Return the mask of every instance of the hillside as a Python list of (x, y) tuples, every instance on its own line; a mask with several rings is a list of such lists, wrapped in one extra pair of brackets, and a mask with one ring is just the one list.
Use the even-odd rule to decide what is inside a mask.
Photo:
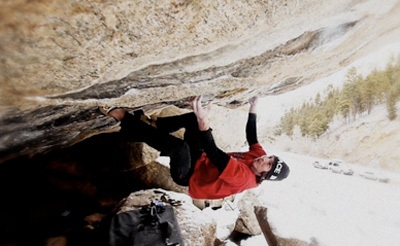
[[(342, 159), (350, 163), (363, 166), (379, 168), (400, 173), (400, 154), (396, 149), (400, 141), (400, 118), (398, 117), (392, 121), (388, 119), (385, 105), (376, 105), (370, 114), (361, 115), (347, 123), (344, 120), (341, 116), (337, 116), (329, 126), (329, 130), (318, 139), (314, 140), (302, 137), (298, 133), (291, 137), (283, 136), (277, 138), (271, 143), (273, 147), (300, 154), (313, 156), (330, 159)], [(374, 69), (382, 70), (396, 58), (400, 53), (400, 46), (386, 46), (353, 63), (342, 70), (327, 77), (315, 82), (308, 86), (289, 93), (284, 97), (265, 98), (263, 103), (269, 106), (272, 100), (279, 104), (283, 105), (286, 109), (299, 107), (299, 101), (287, 100), (287, 98), (294, 98), (305, 101), (314, 98), (315, 94), (320, 93), (323, 95), (325, 90), (329, 84), (340, 87), (345, 80), (345, 72), (354, 67), (365, 76)], [(277, 123), (276, 121), (272, 123), (264, 125), (266, 128), (265, 132), (273, 133), (273, 128)], [(269, 133), (264, 139), (267, 141), (272, 137)]]
[(275, 148), (279, 148), (289, 152), (328, 159), (342, 159), (349, 163), (366, 167), (370, 167), (383, 169), (400, 173), (400, 153), (396, 150), (400, 140), (400, 120), (388, 121), (385, 107), (382, 105), (375, 108), (370, 115), (365, 115), (349, 123), (344, 123), (343, 119), (336, 119), (330, 126), (330, 130), (325, 134), (316, 140), (307, 139), (298, 135), (291, 139), (287, 137), (279, 137), (272, 144)]

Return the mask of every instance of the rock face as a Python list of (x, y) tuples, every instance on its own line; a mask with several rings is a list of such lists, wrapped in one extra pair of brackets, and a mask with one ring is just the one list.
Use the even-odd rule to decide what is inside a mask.
[[(0, 43), (1, 47), (1, 113), (0, 162), (22, 155), (32, 155), (71, 145), (105, 131), (113, 131), (113, 122), (104, 118), (97, 110), (97, 106), (106, 104), (119, 105), (131, 109), (142, 107), (147, 110), (159, 109), (168, 105), (187, 107), (187, 97), (202, 93), (216, 104), (230, 108), (236, 108), (244, 104), (249, 96), (256, 94), (267, 95), (289, 90), (310, 82), (317, 75), (312, 71), (288, 74), (282, 72), (281, 66), (289, 60), (308, 53), (322, 45), (344, 35), (353, 29), (360, 19), (344, 20), (333, 26), (323, 25), (311, 27), (298, 25), (309, 23), (310, 17), (320, 19), (329, 10), (321, 11), (322, 1), (309, 1), (303, 3), (288, 1), (277, 3), (266, 1), (252, 1), (240, 4), (208, 1), (166, 1), (161, 5), (153, 1), (134, 3), (130, 1), (97, 1), (93, 2), (69, 1), (29, 1), (20, 0), (2, 2)], [(350, 9), (357, 1), (340, 1), (329, 6), (330, 16), (343, 11), (343, 2)], [(323, 70), (329, 70), (330, 64), (312, 64)], [(282, 31), (293, 24), (295, 19), (298, 24), (296, 30)]]
[[(59, 220), (78, 220), (86, 215), (110, 211), (119, 200), (138, 190), (154, 187), (186, 193), (186, 188), (177, 186), (169, 177), (167, 168), (157, 163), (158, 153), (145, 145), (121, 143), (117, 140), (118, 123), (98, 112), (98, 105), (116, 105), (131, 110), (142, 108), (151, 116), (183, 113), (189, 108), (188, 98), (202, 93), (207, 101), (211, 101), (219, 108), (211, 118), (213, 128), (224, 128), (227, 134), (215, 137), (220, 147), (230, 149), (242, 146), (244, 140), (233, 138), (231, 133), (244, 131), (236, 124), (226, 124), (245, 117), (243, 107), (252, 95), (277, 95), (306, 85), (318, 79), (329, 75), (399, 36), (399, 2), (393, 0), (383, 6), (378, 0), (302, 1), (269, 1), (265, 0), (233, 1), (190, 1), (186, 0), (146, 1), (108, 1), (13, 0), (0, 2), (0, 155), (1, 193), (4, 198), (1, 217), (3, 235), (18, 239), (18, 232), (24, 229), (14, 221), (28, 220), (33, 229), (30, 236), (47, 237), (57, 235), (56, 228), (41, 226), (58, 224)], [(244, 231), (251, 223), (237, 225), (239, 231), (252, 234), (260, 232), (256, 225), (250, 231)], [(23, 214), (27, 200), (36, 212), (25, 218)], [(234, 111), (235, 118), (229, 118), (226, 113)], [(72, 234), (72, 242), (81, 235)], [(10, 187), (22, 187), (10, 192)]]

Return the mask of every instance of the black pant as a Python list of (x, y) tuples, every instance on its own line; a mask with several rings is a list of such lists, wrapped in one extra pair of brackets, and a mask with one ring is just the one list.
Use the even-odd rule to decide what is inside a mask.
[[(189, 179), (193, 172), (195, 162), (202, 153), (202, 149), (199, 142), (199, 132), (196, 115), (193, 112), (180, 115), (167, 117), (159, 117), (157, 120), (157, 128), (148, 125), (139, 119), (140, 118), (127, 112), (120, 125), (121, 127), (120, 133), (123, 140), (131, 142), (143, 142), (156, 149), (161, 152), (160, 156), (170, 156), (170, 170), (171, 176), (175, 183), (184, 186), (188, 186)], [(185, 128), (184, 139), (182, 140), (169, 134), (182, 128)]]

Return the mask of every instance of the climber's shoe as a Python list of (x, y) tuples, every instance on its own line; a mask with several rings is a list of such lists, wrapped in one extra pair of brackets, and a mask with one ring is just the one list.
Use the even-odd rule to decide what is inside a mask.
[(104, 114), (105, 116), (112, 117), (109, 113), (113, 110), (118, 108), (120, 107), (110, 106), (99, 106), (99, 108), (100, 112)]
[(99, 106), (99, 109), (101, 113), (108, 117), (114, 118), (117, 121), (121, 121), (125, 114), (125, 113), (124, 109), (122, 113), (120, 112), (117, 113), (112, 115), (110, 113), (114, 110), (119, 109), (123, 109), (122, 107), (114, 106)]

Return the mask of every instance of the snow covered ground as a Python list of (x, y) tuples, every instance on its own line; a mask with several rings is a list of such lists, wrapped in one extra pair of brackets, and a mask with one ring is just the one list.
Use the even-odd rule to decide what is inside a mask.
[[(277, 235), (287, 238), (295, 238), (310, 242), (314, 238), (320, 245), (335, 246), (339, 245), (346, 246), (360, 245), (367, 246), (385, 245), (389, 246), (400, 245), (400, 176), (392, 173), (383, 173), (390, 178), (390, 183), (383, 183), (363, 178), (359, 175), (365, 169), (353, 165), (355, 172), (352, 176), (333, 173), (329, 170), (315, 169), (312, 164), (315, 160), (324, 161), (330, 161), (321, 159), (282, 152), (276, 154), (283, 158), (286, 162), (291, 163), (291, 174), (287, 180), (280, 182), (264, 182), (260, 188), (260, 199), (264, 201), (267, 208), (269, 220)], [(249, 239), (241, 245), (267, 245), (264, 237), (260, 235)]]

